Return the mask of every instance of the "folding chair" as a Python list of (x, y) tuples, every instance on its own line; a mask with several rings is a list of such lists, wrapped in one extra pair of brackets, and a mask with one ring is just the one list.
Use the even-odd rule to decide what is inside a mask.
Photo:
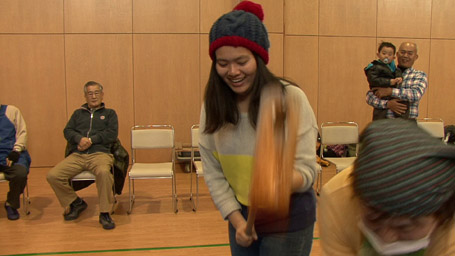
[[(199, 199), (199, 183), (198, 185), (199, 177), (204, 177), (204, 174), (201, 161), (200, 162), (200, 157), (196, 157), (195, 155), (195, 151), (199, 148), (199, 125), (197, 124), (198, 125), (193, 125), (191, 128), (191, 148), (190, 181), (190, 199), (193, 203), (193, 211), (196, 211), (198, 207)], [(193, 185), (192, 179), (193, 175), (193, 169), (196, 175), (196, 203), (194, 202), (193, 197), (192, 185)]]
[(417, 119), (417, 125), (426, 131), (432, 136), (439, 139), (444, 140), (445, 135), (444, 132), (444, 123), (442, 119), (434, 118), (421, 118)]
[[(24, 191), (22, 194), (22, 203), (24, 211), (25, 214), (28, 215), (30, 214), (29, 205), (31, 203), (29, 195), (28, 182), (27, 183), (25, 187)], [(5, 179), (4, 173), (0, 172), (0, 183), (5, 182), (9, 182), (9, 181)]]
[[(359, 138), (358, 124), (354, 122), (327, 122), (321, 124), (321, 145), (319, 155), (321, 159), (324, 159), (332, 163), (336, 166), (336, 171), (337, 173), (343, 170), (351, 165), (355, 160), (357, 156), (359, 143)], [(328, 145), (335, 145), (337, 144), (345, 144), (343, 145), (355, 144), (355, 156), (345, 157), (323, 157), (324, 147)], [(322, 170), (321, 168), (317, 187), (317, 192), (319, 192), (320, 187), (322, 184)]]
[[(168, 178), (172, 179), (172, 194), (173, 208), (175, 213), (178, 213), (177, 204), (175, 172), (175, 151), (174, 128), (170, 125), (136, 125), (131, 128), (132, 165), (129, 171), (129, 201), (130, 203), (128, 213), (130, 215), (135, 199), (135, 194), (134, 181), (137, 179), (155, 179)], [(171, 149), (171, 162), (153, 163), (146, 163), (138, 162), (136, 158), (136, 151), (142, 149)]]

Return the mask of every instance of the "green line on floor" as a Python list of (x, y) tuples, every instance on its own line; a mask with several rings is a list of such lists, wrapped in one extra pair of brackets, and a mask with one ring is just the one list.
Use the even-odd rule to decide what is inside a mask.
[(187, 246), (169, 247), (165, 247), (143, 248), (122, 249), (104, 250), (81, 251), (57, 252), (37, 253), (19, 254), (15, 254), (3, 255), (6, 256), (22, 256), (43, 255), (55, 255), (76, 254), (97, 253), (119, 252), (136, 251), (146, 251), (167, 250), (183, 249), (194, 248), (217, 247), (230, 246), (228, 245), (230, 244), (213, 244), (209, 245), (203, 245)]
[[(56, 255), (75, 254), (98, 253), (118, 252), (137, 251), (148, 251), (167, 250), (186, 249), (197, 248), (220, 247), (230, 246), (228, 245), (230, 244), (213, 244), (209, 245), (201, 245), (187, 246), (169, 247), (165, 247), (143, 248), (123, 249), (103, 250), (81, 251), (58, 252), (36, 253), (18, 254), (14, 254), (2, 255), (5, 256), (25, 256), (48, 255)], [(318, 240), (319, 238), (314, 236), (313, 240)]]

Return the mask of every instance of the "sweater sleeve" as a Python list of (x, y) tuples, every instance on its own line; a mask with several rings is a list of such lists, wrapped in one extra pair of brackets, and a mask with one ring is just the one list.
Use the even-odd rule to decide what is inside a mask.
[(298, 191), (303, 192), (309, 189), (313, 184), (317, 174), (317, 165), (315, 152), (318, 130), (315, 116), (311, 106), (304, 92), (299, 87), (290, 85), (286, 87), (286, 91), (290, 96), (295, 98), (300, 105), (299, 125), (297, 138), (296, 151), (294, 166), (295, 170), (299, 172), (302, 176), (304, 181), (303, 184)]
[(19, 109), (16, 107), (12, 105), (8, 105), (6, 114), (10, 120), (14, 125), (16, 130), (16, 140), (14, 145), (13, 150), (20, 151), (18, 152), (25, 150), (27, 146), (27, 130), (25, 121)]
[(204, 173), (204, 179), (207, 185), (214, 203), (224, 219), (226, 219), (231, 212), (242, 209), (235, 197), (235, 193), (230, 186), (224, 174), (220, 163), (217, 157), (217, 153), (213, 149), (212, 145), (213, 135), (204, 133), (205, 125), (205, 111), (203, 106), (202, 108), (200, 122), (200, 143), (199, 147), (201, 156)]

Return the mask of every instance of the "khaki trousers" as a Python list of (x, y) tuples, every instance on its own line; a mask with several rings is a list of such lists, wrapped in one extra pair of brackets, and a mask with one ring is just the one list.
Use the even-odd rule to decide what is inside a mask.
[(47, 180), (54, 191), (62, 207), (66, 208), (78, 197), (74, 190), (69, 183), (69, 179), (86, 170), (92, 172), (96, 177), (96, 181), (95, 181), (98, 192), (100, 212), (110, 212), (112, 209), (114, 201), (113, 190), (114, 179), (111, 170), (113, 163), (113, 155), (97, 151), (97, 153), (88, 154), (72, 153), (48, 172), (47, 176)]

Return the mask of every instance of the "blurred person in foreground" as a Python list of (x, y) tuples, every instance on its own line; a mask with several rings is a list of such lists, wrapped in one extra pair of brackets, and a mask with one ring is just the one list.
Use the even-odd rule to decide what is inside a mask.
[(455, 148), (444, 144), (441, 140), (435, 139), (417, 126), (414, 122), (401, 119), (385, 119), (373, 122), (364, 130), (360, 137), (362, 145), (357, 159), (353, 166), (343, 171), (330, 180), (322, 189), (318, 212), (321, 243), (324, 255), (380, 256), (384, 255), (431, 256), (444, 256), (455, 255), (455, 224), (454, 220), (455, 206)]

